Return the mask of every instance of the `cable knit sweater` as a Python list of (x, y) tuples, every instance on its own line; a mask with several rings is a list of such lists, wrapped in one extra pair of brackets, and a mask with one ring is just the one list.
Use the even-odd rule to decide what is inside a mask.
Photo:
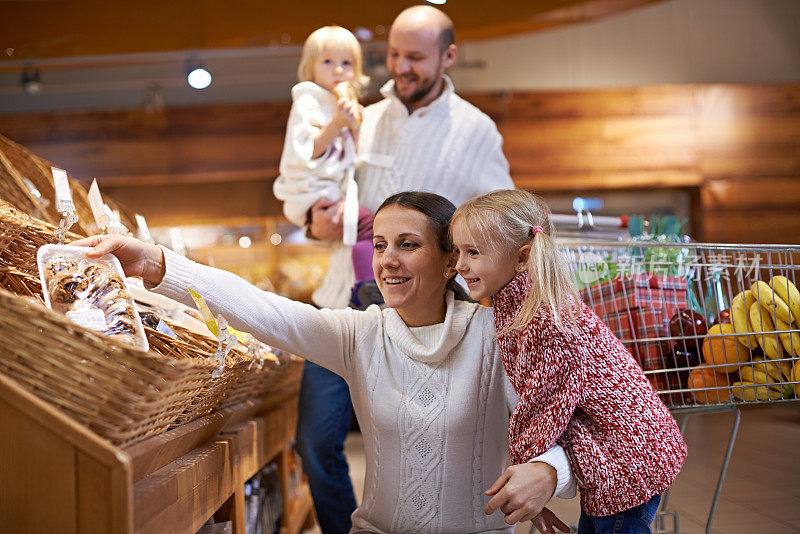
[[(511, 416), (508, 439), (513, 463), (523, 462), (556, 443), (562, 444), (569, 458), (581, 492), (581, 504), (586, 513), (593, 516), (603, 516), (621, 512), (644, 502), (667, 489), (675, 479), (686, 457), (687, 448), (674, 419), (653, 390), (641, 369), (624, 346), (587, 306), (581, 302), (579, 315), (573, 329), (563, 332), (557, 329), (551, 312), (542, 306), (526, 329), (497, 336), (505, 368), (521, 400)], [(528, 272), (522, 272), (494, 297), (495, 323), (498, 332), (512, 323), (528, 291)]]
[[(458, 96), (449, 77), (445, 76), (445, 88), (442, 94), (431, 103), (410, 113), (394, 92), (394, 81), (387, 82), (381, 90), (384, 99), (366, 108), (359, 134), (357, 169), (359, 204), (374, 212), (386, 198), (401, 191), (416, 190), (436, 193), (445, 197), (457, 206), (471, 198), (494, 190), (514, 188), (507, 161), (502, 152), (502, 139), (493, 121), (485, 114)], [(322, 285), (313, 295), (314, 302), (321, 307), (342, 308), (348, 305), (352, 286), (355, 282), (350, 249), (336, 244), (331, 254), (328, 271)], [(297, 210), (286, 204), (294, 201), (286, 199), (283, 211), (288, 214)], [(302, 225), (304, 221), (295, 218), (294, 223)]]
[[(498, 357), (491, 309), (455, 300), (448, 294), (446, 318), (442, 327), (418, 330), (418, 339), (394, 309), (319, 309), (260, 290), (232, 274), (194, 263), (164, 248), (166, 263), (166, 278), (153, 290), (190, 305), (187, 286), (202, 294), (214, 313), (223, 315), (233, 327), (253, 333), (261, 341), (304, 357), (342, 376), (348, 382), (354, 406), (365, 441), (366, 471), (363, 501), (353, 515), (353, 531), (419, 533), (512, 532), (499, 511), (487, 517), (482, 510), (489, 499), (483, 493), (504, 471), (507, 446), (505, 438), (509, 415), (517, 400)], [(557, 468), (559, 484), (557, 492), (563, 491), (571, 482), (568, 462), (561, 447), (554, 447), (539, 459)]]

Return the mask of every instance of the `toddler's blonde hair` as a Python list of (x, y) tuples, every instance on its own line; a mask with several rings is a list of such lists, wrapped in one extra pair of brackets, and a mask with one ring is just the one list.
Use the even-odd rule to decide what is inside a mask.
[[(557, 327), (563, 331), (565, 327), (565, 319), (572, 320), (576, 317), (572, 302), (579, 306), (580, 299), (573, 283), (571, 270), (554, 239), (554, 228), (549, 207), (540, 197), (527, 191), (515, 189), (495, 191), (472, 199), (461, 205), (454, 214), (451, 223), (451, 229), (457, 225), (465, 229), (471, 240), (508, 256), (509, 261), (516, 261), (518, 249), (526, 245), (531, 245), (527, 266), (529, 281), (529, 291), (515, 319), (501, 334), (513, 330), (523, 329), (533, 318), (540, 306), (545, 306), (551, 310)], [(541, 226), (542, 232), (533, 232), (535, 226)]]
[(314, 64), (326, 45), (331, 43), (345, 47), (353, 57), (353, 65), (354, 77), (350, 83), (360, 96), (369, 82), (369, 77), (364, 75), (362, 54), (360, 44), (355, 36), (348, 30), (339, 26), (324, 26), (311, 33), (304, 43), (300, 62), (297, 73), (299, 81), (313, 81), (314, 69)]

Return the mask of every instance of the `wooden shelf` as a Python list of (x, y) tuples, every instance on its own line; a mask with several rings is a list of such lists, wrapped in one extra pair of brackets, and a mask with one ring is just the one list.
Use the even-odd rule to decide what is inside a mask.
[(288, 463), (296, 424), (298, 387), (267, 398), (249, 401), (202, 418), (124, 449), (112, 445), (18, 385), (10, 378), (0, 375), (0, 465), (0, 513), (9, 532), (125, 533), (162, 532), (194, 534), (213, 514), (233, 522), (235, 534), (244, 534), (244, 482), (273, 460), (278, 464), (284, 493), (284, 517), (281, 532), (297, 533), (313, 512), (308, 485), (302, 482), (293, 501), (288, 500)]
[(283, 516), (286, 518), (280, 530), (280, 534), (298, 534), (303, 528), (313, 508), (313, 502), (308, 485), (304, 483), (300, 487), (294, 500), (289, 503), (290, 514)]

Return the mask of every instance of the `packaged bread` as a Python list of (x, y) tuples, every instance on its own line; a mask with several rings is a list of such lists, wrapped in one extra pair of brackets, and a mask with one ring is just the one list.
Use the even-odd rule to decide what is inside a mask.
[(125, 281), (124, 273), (116, 257), (109, 254), (97, 259), (85, 257), (89, 248), (64, 245), (43, 245), (37, 253), (37, 263), (46, 304), (49, 308), (62, 313), (79, 325), (99, 332), (114, 339), (130, 344), (143, 351), (148, 351), (148, 342), (136, 306)]

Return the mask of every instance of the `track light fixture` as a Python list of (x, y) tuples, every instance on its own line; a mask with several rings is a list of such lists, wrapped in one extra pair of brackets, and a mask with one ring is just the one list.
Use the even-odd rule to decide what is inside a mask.
[(31, 66), (26, 66), (22, 73), (20, 83), (25, 93), (33, 95), (41, 93), (43, 86), (39, 70)]

